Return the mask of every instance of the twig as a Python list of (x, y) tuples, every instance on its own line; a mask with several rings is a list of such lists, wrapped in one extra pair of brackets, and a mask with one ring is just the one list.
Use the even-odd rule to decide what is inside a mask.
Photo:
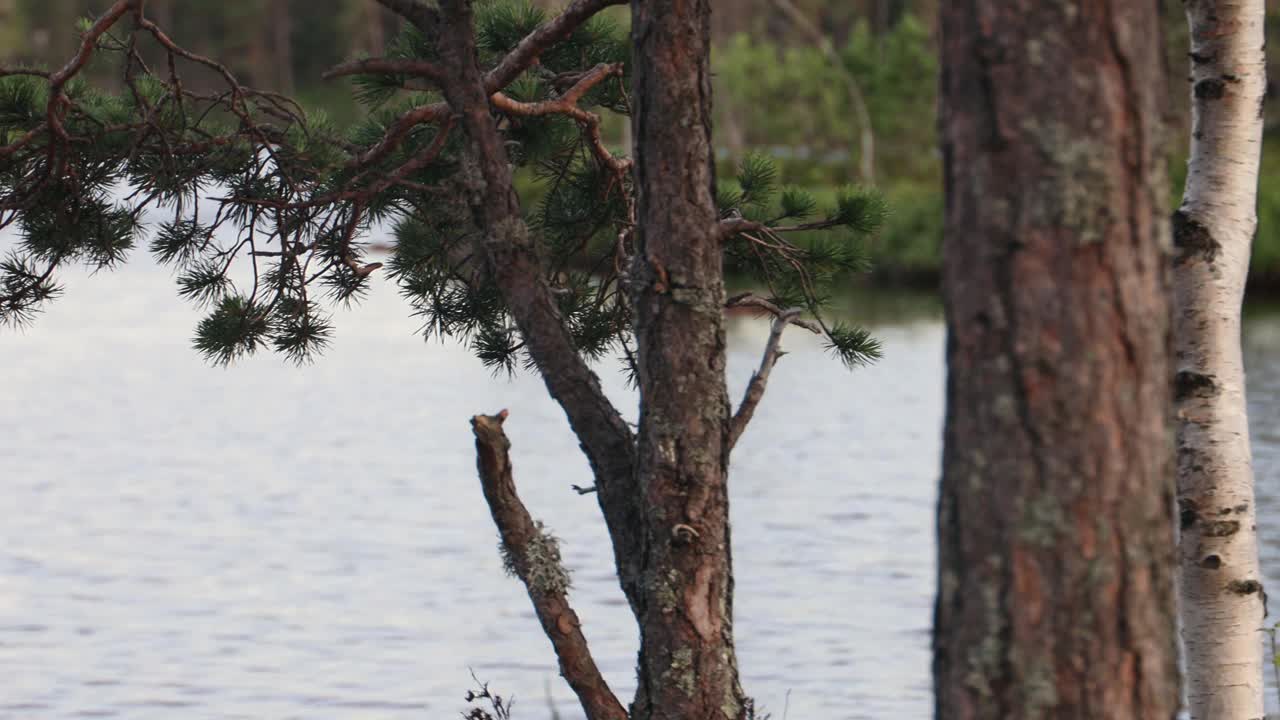
[(323, 79), (327, 79), (358, 74), (385, 73), (427, 78), (437, 82), (446, 76), (445, 70), (436, 64), (424, 61), (414, 60), (379, 58), (368, 58), (338, 64), (321, 75)]
[(780, 341), (785, 327), (803, 312), (797, 307), (783, 312), (775, 319), (763, 355), (759, 369), (753, 375), (749, 382), (743, 399), (731, 422), (728, 443), (730, 450), (734, 447), (746, 428), (764, 394), (770, 374), (780, 355)]
[(842, 224), (839, 220), (825, 220), (789, 226), (771, 226), (764, 223), (738, 218), (729, 218), (720, 221), (719, 226), (722, 240), (727, 240), (737, 235), (754, 232), (780, 233), (785, 232), (800, 232), (831, 229)]
[[(744, 293), (731, 297), (725, 304), (725, 308), (744, 307), (753, 307), (763, 310), (778, 319), (788, 312), (768, 300), (751, 293)], [(824, 331), (820, 324), (794, 316), (789, 320), (791, 324), (805, 329), (815, 334), (822, 335)]]
[(559, 658), (561, 673), (577, 695), (589, 720), (626, 720), (627, 714), (601, 674), (592, 657), (577, 616), (569, 604), (564, 583), (540, 581), (538, 576), (545, 576), (547, 568), (538, 568), (537, 564), (557, 561), (536, 552), (537, 547), (548, 542), (543, 530), (537, 525), (516, 493), (509, 454), (510, 442), (502, 429), (509, 412), (504, 410), (495, 415), (476, 415), (471, 421), (476, 440), (477, 464), (483, 492), (513, 570), (525, 585), (536, 613)]

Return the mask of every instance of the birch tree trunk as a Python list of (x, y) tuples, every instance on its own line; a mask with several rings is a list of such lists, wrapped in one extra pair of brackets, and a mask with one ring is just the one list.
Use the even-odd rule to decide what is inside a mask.
[(941, 121), (947, 199), (943, 283), (948, 325), (948, 374), (943, 469), (938, 512), (939, 580), (933, 649), (938, 720), (1126, 720), (1174, 718), (1179, 705), (1174, 599), (1173, 507), (1166, 174), (1162, 126), (1165, 79), (1156, 0), (1102, 3), (1017, 3), (975, 0), (940, 4), (942, 54)]
[(1178, 499), (1180, 514), (1181, 593), (1190, 713), (1196, 720), (1248, 720), (1264, 717), (1262, 634), (1265, 601), (1258, 562), (1254, 495), (1240, 335), (1241, 308), (1252, 239), (1256, 228), (1256, 197), (1263, 127), (1262, 104), (1266, 87), (1264, 47), (1264, 0), (1190, 0), (1185, 3), (1190, 28), (1193, 125), (1188, 177), (1181, 208), (1173, 215), (1174, 257)]

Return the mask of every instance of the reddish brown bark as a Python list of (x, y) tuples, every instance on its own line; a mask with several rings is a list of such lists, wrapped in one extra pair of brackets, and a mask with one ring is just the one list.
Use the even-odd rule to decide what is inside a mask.
[[(634, 610), (641, 591), (642, 526), (634, 468), (635, 446), (633, 433), (602, 391), (599, 380), (578, 352), (546, 282), (535, 243), (521, 217), (507, 156), (490, 110), (486, 81), (475, 61), (476, 54), (470, 6), (461, 0), (447, 0), (442, 4), (453, 30), (441, 33), (443, 63), (457, 71), (442, 89), (450, 106), (461, 118), (461, 125), (470, 138), (472, 159), (476, 165), (471, 201), (477, 227), (485, 228), (487, 236), (478, 241), (477, 252), (482, 255), (528, 345), (528, 349), (553, 398), (562, 406), (597, 479), (599, 501), (612, 539), (622, 587)], [(433, 9), (416, 4), (409, 9), (427, 29), (434, 27)], [(601, 8), (609, 0), (577, 0), (565, 13), (585, 4)], [(393, 10), (406, 0), (378, 0)], [(521, 56), (529, 63), (538, 53), (530, 51)], [(510, 57), (499, 66), (510, 66)]]
[(634, 718), (736, 718), (745, 711), (732, 640), (732, 586), (727, 491), (730, 412), (725, 380), (724, 287), (717, 211), (713, 200), (714, 170), (711, 141), (710, 7), (708, 0), (638, 0), (632, 3), (636, 162), (638, 196), (635, 267), (633, 277), (641, 409), (637, 471), (645, 516), (643, 594), (639, 611), (642, 644)]
[(577, 695), (589, 720), (627, 720), (627, 714), (601, 674), (590, 652), (578, 618), (568, 601), (568, 575), (561, 565), (557, 543), (532, 517), (517, 494), (509, 455), (510, 443), (502, 427), (507, 415), (505, 410), (494, 416), (479, 415), (472, 418), (473, 431), (476, 437), (477, 463), (483, 492), (500, 535), (508, 570), (518, 577), (525, 585), (537, 616), (558, 657), (562, 675)]
[(732, 637), (732, 587), (726, 482), (731, 422), (725, 379), (724, 289), (718, 213), (713, 200), (714, 168), (710, 138), (709, 2), (633, 2), (634, 84), (634, 129), (639, 151), (634, 168), (638, 196), (632, 283), (641, 410), (639, 434), (631, 433), (576, 350), (545, 281), (535, 244), (522, 220), (505, 151), (492, 116), (490, 82), (517, 73), (549, 45), (612, 0), (579, 0), (517, 47), (485, 78), (476, 64), (470, 5), (464, 0), (440, 0), (439, 9), (406, 0), (378, 0), (428, 31), (439, 27), (441, 64), (453, 71), (441, 80), (444, 96), (469, 139), (469, 153), (476, 169), (467, 180), (476, 225), (486, 230), (477, 247), (502, 294), (553, 397), (561, 404), (593, 467), (623, 589), (638, 620), (640, 632), (639, 685), (631, 718), (743, 718), (748, 708), (739, 683)]
[(948, 406), (938, 526), (940, 554), (934, 664), (938, 718), (1173, 718), (1179, 703), (1174, 632), (1167, 265), (1166, 180), (1160, 129), (1165, 100), (1158, 4), (1154, 1), (1014, 4), (977, 0), (942, 4), (942, 127), (947, 189), (944, 285), (948, 324)]

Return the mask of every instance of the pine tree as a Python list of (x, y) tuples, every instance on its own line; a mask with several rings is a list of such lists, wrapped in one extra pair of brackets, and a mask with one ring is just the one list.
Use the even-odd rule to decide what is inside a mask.
[[(83, 28), (78, 51), (60, 69), (0, 68), (0, 228), (15, 227), (20, 240), (0, 265), (0, 323), (25, 324), (60, 293), (55, 274), (70, 263), (106, 270), (124, 262), (139, 242), (176, 271), (178, 295), (207, 310), (195, 330), (194, 347), (213, 363), (226, 364), (258, 351), (273, 351), (297, 363), (311, 362), (336, 332), (330, 308), (358, 302), (378, 275), (393, 277), (426, 336), (456, 338), (496, 371), (536, 370), (564, 411), (595, 473), (597, 495), (613, 541), (619, 579), (641, 629), (640, 686), (631, 717), (746, 717), (752, 710), (739, 685), (733, 647), (727, 488), (728, 457), (764, 395), (783, 331), (792, 324), (823, 336), (834, 355), (851, 367), (876, 359), (879, 347), (865, 330), (827, 322), (822, 313), (831, 281), (864, 264), (859, 240), (877, 229), (887, 210), (876, 193), (852, 187), (828, 210), (800, 190), (781, 187), (775, 166), (765, 156), (748, 156), (732, 179), (716, 183), (710, 145), (709, 3), (635, 2), (631, 36), (603, 10), (623, 0), (575, 0), (558, 14), (508, 0), (377, 0), (406, 22), (381, 55), (344, 62), (326, 75), (347, 78), (368, 116), (347, 130), (287, 97), (245, 86), (227, 66), (178, 45), (146, 15), (142, 0), (120, 0)], [(530, 515), (516, 495), (502, 414), (473, 417), (481, 479), (513, 573), (523, 581), (568, 681), (592, 719), (627, 715), (596, 669), (569, 602), (554, 540)], [(759, 369), (737, 411), (732, 413), (724, 382), (724, 310), (732, 305), (754, 308), (775, 318)], [(589, 362), (618, 356), (633, 375), (642, 410), (634, 432), (602, 392)], [(601, 132), (602, 114), (633, 116), (637, 158), (610, 147)], [(394, 226), (395, 252), (385, 265), (366, 256), (370, 234), (383, 225)], [(724, 268), (745, 273), (769, 291), (726, 296)], [(104, 92), (81, 78), (91, 63), (118, 75), (120, 92)], [(215, 78), (214, 90), (196, 92), (182, 81), (189, 72)], [(828, 231), (824, 240), (800, 246), (786, 237), (797, 232)], [(144, 45), (164, 61), (144, 63)], [(148, 226), (144, 210), (163, 218)]]
[(1150, 3), (1043, 4), (1018, 9), (1007, 3), (942, 4), (942, 93), (947, 206), (943, 290), (948, 322), (947, 410), (938, 519), (939, 577), (933, 646), (937, 717), (941, 720), (1174, 718), (1179, 706), (1174, 600), (1170, 362), (1165, 165), (1161, 126), (1165, 95), (1158, 7)]

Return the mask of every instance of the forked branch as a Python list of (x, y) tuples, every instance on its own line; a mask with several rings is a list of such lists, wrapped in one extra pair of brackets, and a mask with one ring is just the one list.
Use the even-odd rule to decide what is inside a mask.
[(516, 492), (509, 453), (510, 442), (502, 428), (508, 414), (505, 409), (496, 415), (476, 415), (471, 421), (476, 440), (477, 466), (484, 496), (499, 532), (508, 569), (524, 583), (537, 616), (559, 659), (561, 673), (576, 694), (589, 720), (626, 720), (627, 714), (601, 674), (592, 656), (578, 618), (567, 599), (567, 577), (559, 564), (559, 554), (554, 541), (531, 516)]
[(796, 320), (803, 311), (794, 308), (781, 312), (775, 319), (758, 370), (753, 374), (739, 408), (731, 420), (728, 443), (731, 451), (744, 432), (763, 396), (772, 370), (781, 355), (780, 342), (787, 325)]

